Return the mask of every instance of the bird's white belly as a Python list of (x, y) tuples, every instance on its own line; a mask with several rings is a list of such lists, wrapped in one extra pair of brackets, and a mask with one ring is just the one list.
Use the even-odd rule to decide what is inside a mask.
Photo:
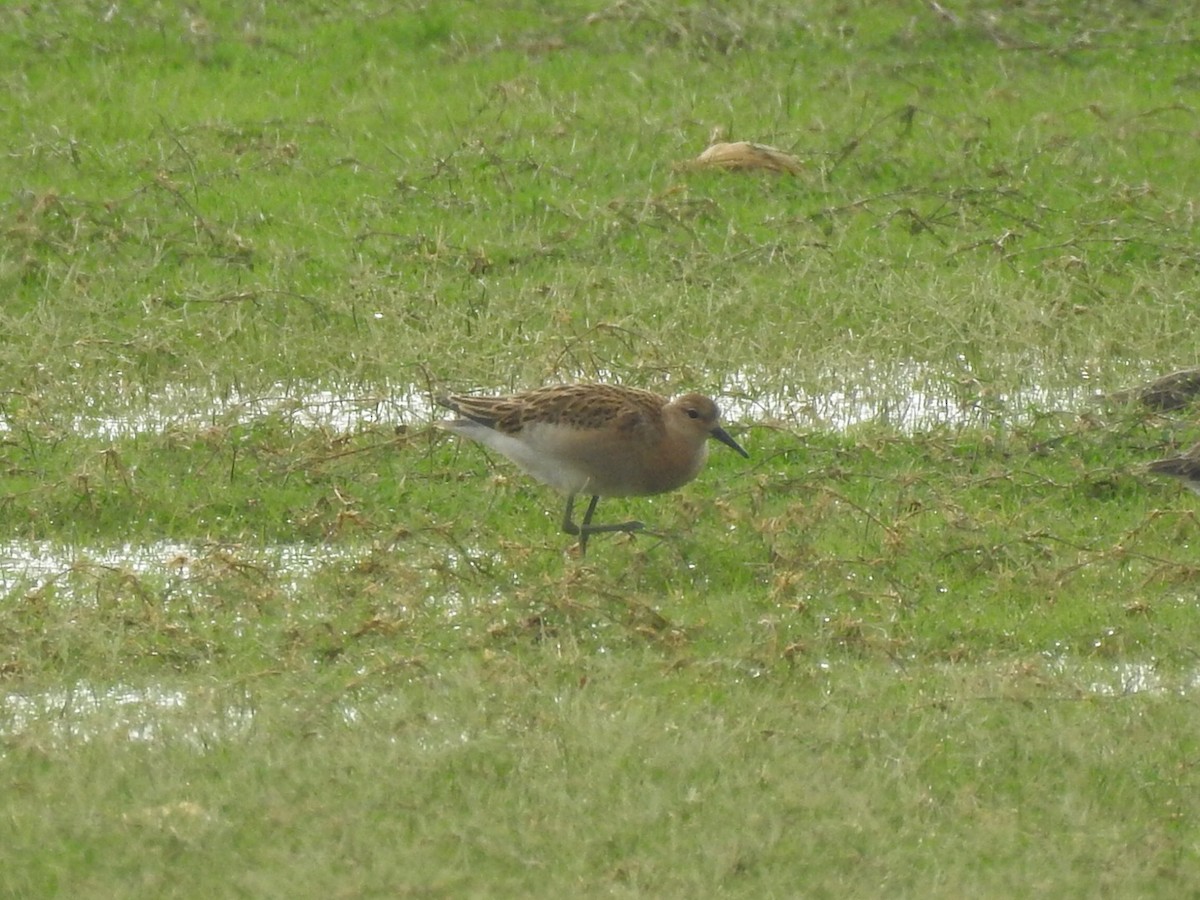
[(588, 473), (581, 468), (572, 464), (568, 454), (557, 452), (552, 440), (538, 439), (552, 437), (545, 434), (539, 436), (536, 431), (519, 437), (502, 433), (480, 424), (468, 421), (459, 421), (450, 426), (455, 432), (478, 441), (509, 459), (534, 478), (567, 494), (577, 493), (586, 490), (590, 479)]

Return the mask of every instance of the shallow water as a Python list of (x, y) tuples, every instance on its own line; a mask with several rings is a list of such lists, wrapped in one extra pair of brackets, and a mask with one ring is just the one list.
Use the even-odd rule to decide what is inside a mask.
[(151, 684), (143, 687), (121, 684), (102, 686), (80, 683), (67, 688), (30, 692), (9, 693), (0, 699), (0, 737), (13, 738), (35, 734), (42, 741), (48, 740), (61, 745), (104, 737), (118, 738), (133, 743), (155, 742), (169, 734), (201, 749), (214, 743), (245, 734), (252, 722), (253, 712), (248, 704), (214, 706), (211, 695), (200, 689), (190, 691)]
[(1167, 694), (1188, 695), (1200, 687), (1200, 669), (1166, 677), (1154, 663), (1132, 662), (1113, 665), (1109, 670), (1103, 670), (1108, 677), (1089, 681), (1086, 689), (1093, 694), (1113, 697), (1140, 694), (1162, 695)]
[[(917, 362), (901, 360), (887, 364), (869, 364), (844, 371), (828, 371), (783, 388), (758, 386), (789, 384), (788, 377), (747, 369), (724, 378), (718, 399), (724, 420), (731, 423), (780, 423), (807, 430), (840, 431), (869, 421), (908, 433), (943, 426), (980, 425), (1022, 421), (1038, 411), (1075, 409), (1097, 397), (1085, 371), (1070, 385), (1052, 387), (1036, 382), (1012, 392), (991, 392), (970, 376), (938, 369)], [(274, 417), (297, 428), (324, 428), (344, 432), (366, 427), (424, 424), (442, 417), (425, 386), (394, 384), (344, 386), (300, 381), (253, 392), (185, 384), (170, 385), (155, 392), (132, 392), (117, 385), (82, 395), (78, 410), (62, 426), (79, 435), (108, 441), (140, 434), (242, 425)], [(0, 433), (11, 430), (13, 424), (0, 414)], [(693, 386), (680, 384), (673, 392), (682, 393)]]
[(159, 576), (165, 581), (182, 584), (201, 576), (216, 562), (257, 567), (274, 575), (274, 583), (284, 589), (299, 590), (305, 579), (322, 565), (339, 560), (353, 560), (370, 553), (370, 548), (351, 549), (305, 544), (223, 547), (219, 545), (191, 545), (167, 541), (109, 547), (91, 546), (72, 546), (50, 541), (11, 541), (0, 545), (0, 593), (38, 590), (73, 573), (105, 569), (137, 575)]
[[(133, 743), (151, 743), (167, 740), (180, 741), (199, 750), (246, 736), (255, 721), (254, 702), (250, 694), (231, 699), (227, 691), (220, 695), (205, 686), (171, 687), (155, 684), (141, 686), (119, 683), (106, 686), (79, 682), (69, 687), (9, 693), (0, 698), (0, 740), (27, 738), (43, 743), (61, 745), (98, 740), (115, 740)], [(1064, 679), (1064, 690), (1081, 690), (1099, 697), (1121, 697), (1137, 695), (1191, 695), (1200, 685), (1200, 670), (1166, 675), (1152, 662), (1098, 663), (1059, 658), (1050, 663), (1050, 671)], [(372, 719), (361, 708), (345, 703), (335, 711), (349, 728)]]

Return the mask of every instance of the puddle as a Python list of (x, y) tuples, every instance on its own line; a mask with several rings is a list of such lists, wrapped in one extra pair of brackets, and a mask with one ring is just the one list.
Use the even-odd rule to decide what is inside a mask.
[[(204, 601), (232, 578), (270, 589), (276, 597), (297, 598), (311, 588), (313, 579), (329, 566), (341, 569), (370, 564), (373, 556), (393, 553), (374, 544), (332, 546), (313, 544), (246, 545), (188, 544), (166, 541), (105, 547), (68, 545), (46, 541), (14, 541), (0, 544), (0, 598), (26, 596), (53, 585), (56, 602), (86, 606), (96, 604), (96, 578), (106, 575), (127, 576), (137, 591), (146, 586), (164, 609), (182, 602)], [(412, 595), (410, 602), (451, 622), (466, 608), (500, 602), (502, 589), (494, 586), (490, 595), (474, 595), (465, 590), (454, 574), (468, 574), (481, 565), (496, 565), (500, 560), (495, 554), (438, 545), (405, 548), (406, 577), (428, 587), (425, 595)]]
[(902, 361), (886, 365), (870, 364), (850, 372), (825, 371), (813, 379), (817, 389), (795, 386), (788, 390), (760, 391), (756, 384), (780, 382), (779, 374), (740, 372), (725, 380), (721, 402), (722, 418), (731, 422), (777, 421), (814, 431), (842, 431), (869, 422), (908, 433), (944, 426), (981, 426), (998, 422), (1023, 422), (1038, 412), (1078, 409), (1098, 396), (1085, 375), (1069, 387), (1051, 388), (1037, 384), (1008, 393), (989, 393), (971, 379), (955, 379), (945, 372), (914, 361)]
[(1154, 663), (1122, 663), (1111, 667), (1104, 673), (1107, 677), (1087, 683), (1087, 690), (1091, 693), (1103, 696), (1126, 696), (1140, 694), (1164, 694), (1189, 695), (1200, 686), (1200, 671), (1177, 673), (1167, 676), (1163, 675)]
[(351, 549), (298, 544), (254, 547), (210, 545), (196, 546), (164, 541), (145, 544), (127, 544), (111, 547), (75, 547), (47, 541), (15, 541), (0, 544), (0, 593), (8, 593), (18, 589), (34, 592), (73, 573), (102, 570), (138, 575), (160, 576), (165, 582), (184, 583), (210, 575), (215, 568), (257, 570), (277, 576), (276, 585), (286, 590), (297, 590), (320, 566), (339, 561), (355, 562), (372, 552), (368, 547)]
[(65, 689), (9, 694), (0, 699), (0, 737), (9, 738), (28, 736), (60, 743), (89, 740), (109, 736), (135, 743), (150, 743), (168, 738), (181, 739), (200, 750), (220, 741), (245, 735), (252, 724), (253, 712), (248, 705), (221, 705), (206, 691), (189, 692), (155, 685), (140, 687), (119, 684), (103, 688), (84, 683)]
[(1189, 695), (1200, 687), (1200, 669), (1164, 672), (1156, 662), (1124, 662), (1108, 664), (1093, 664), (1061, 658), (1051, 661), (1050, 670), (1054, 675), (1072, 679), (1079, 688), (1089, 694), (1107, 697), (1117, 697), (1139, 695)]
[[(326, 428), (342, 432), (370, 425), (398, 425), (431, 418), (432, 407), (427, 394), (411, 385), (370, 388), (340, 388), (300, 382), (292, 384), (277, 383), (263, 392), (248, 394), (235, 389), (224, 391), (187, 385), (172, 385), (150, 394), (136, 404), (121, 394), (84, 399), (85, 410), (77, 414), (71, 423), (71, 431), (84, 436), (111, 440), (143, 433), (161, 433), (174, 429), (191, 429), (251, 423), (276, 416), (289, 426), (303, 429)], [(0, 420), (0, 431), (7, 425)]]
[[(11, 693), (0, 698), (0, 740), (22, 739), (40, 744), (64, 745), (101, 740), (114, 740), (137, 744), (177, 742), (202, 752), (218, 744), (247, 737), (256, 720), (253, 695), (232, 693), (205, 687), (171, 688), (156, 684), (140, 687), (120, 683), (103, 687), (84, 682), (67, 688)], [(371, 706), (364, 708), (349, 704), (336, 704), (332, 711), (345, 727), (369, 726)], [(375, 704), (396, 702), (381, 697)]]
[[(246, 737), (255, 721), (252, 697), (248, 694), (231, 703), (227, 694), (203, 687), (183, 689), (154, 685), (139, 687), (118, 683), (107, 688), (84, 683), (68, 688), (10, 693), (0, 698), (0, 739), (18, 739), (64, 744), (102, 739), (124, 740), (130, 743), (181, 741), (200, 752), (225, 741)], [(1089, 694), (1105, 697), (1148, 695), (1190, 696), (1200, 685), (1200, 669), (1164, 675), (1154, 663), (1138, 662), (1099, 666), (1060, 659), (1053, 664), (1053, 672), (1064, 678), (1064, 689), (1075, 683)], [(339, 704), (335, 711), (347, 728), (365, 724), (372, 718), (355, 705)]]
[[(1008, 393), (988, 393), (978, 381), (913, 361), (900, 361), (887, 364), (870, 364), (847, 371), (827, 371), (782, 389), (762, 390), (759, 384), (789, 384), (786, 373), (743, 370), (724, 379), (719, 399), (725, 421), (735, 423), (778, 422), (809, 430), (842, 430), (870, 421), (907, 432), (949, 425), (981, 425), (997, 421), (1021, 421), (1036, 412), (1076, 409), (1097, 396), (1084, 372), (1073, 385), (1056, 388), (1034, 385)], [(113, 440), (139, 434), (246, 424), (276, 416), (295, 428), (324, 428), (344, 432), (369, 427), (422, 424), (442, 418), (426, 387), (406, 384), (344, 386), (296, 381), (254, 393), (178, 383), (150, 393), (125, 390), (120, 385), (82, 397), (79, 409), (63, 427), (85, 437)], [(12, 422), (0, 415), (0, 433), (11, 430)], [(690, 389), (689, 385), (678, 385), (678, 393)]]

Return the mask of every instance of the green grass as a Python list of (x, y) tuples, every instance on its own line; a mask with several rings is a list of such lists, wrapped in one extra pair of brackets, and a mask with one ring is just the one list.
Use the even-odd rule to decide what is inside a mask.
[[(0, 889), (12, 896), (1109, 896), (1181, 896), (1200, 878), (1195, 768), (1198, 534), (1194, 498), (1141, 472), (1143, 463), (1195, 440), (1194, 410), (1167, 416), (1102, 402), (1099, 395), (1196, 362), (1200, 72), (1196, 15), (1179, 3), (895, 4), (517, 3), (204, 5), (187, 14), (156, 4), (25, 4), (0, 13), (0, 525), (5, 536), (0, 624)], [(430, 426), (426, 397), (438, 387), (500, 389), (582, 378), (729, 394), (751, 411), (728, 424), (752, 459), (715, 447), (704, 475), (674, 495), (603, 503), (603, 516), (644, 519), (649, 534), (596, 537), (585, 561), (566, 554), (559, 497)], [(805, 161), (798, 178), (697, 172), (682, 167), (717, 133), (776, 145)], [(881, 396), (874, 420), (834, 429), (803, 398)], [(909, 381), (961, 414), (906, 425)], [(353, 415), (312, 422), (321, 390)]]

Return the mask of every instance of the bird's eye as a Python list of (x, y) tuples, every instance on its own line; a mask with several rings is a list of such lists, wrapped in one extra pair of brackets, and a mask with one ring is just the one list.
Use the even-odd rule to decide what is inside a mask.
[(700, 417), (700, 414), (698, 410), (694, 408), (688, 408), (686, 411), (688, 416), (692, 419), (696, 419)]

